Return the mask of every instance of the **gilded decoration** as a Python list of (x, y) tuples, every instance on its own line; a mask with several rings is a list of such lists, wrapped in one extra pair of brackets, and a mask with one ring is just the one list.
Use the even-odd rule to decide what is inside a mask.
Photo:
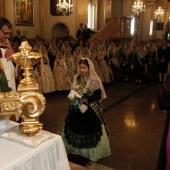
[(27, 41), (24, 41), (19, 48), (21, 52), (14, 53), (11, 58), (14, 62), (20, 66), (21, 66), (24, 71), (24, 78), (21, 80), (17, 90), (17, 92), (12, 92), (0, 93), (0, 116), (4, 115), (17, 114), (22, 118), (22, 122), (20, 123), (19, 128), (20, 132), (21, 132), (28, 135), (29, 136), (33, 136), (37, 133), (42, 129), (43, 124), (39, 122), (39, 116), (44, 112), (46, 104), (46, 101), (44, 97), (38, 90), (38, 84), (34, 78), (33, 79), (32, 73), (33, 65), (34, 65), (40, 60), (40, 56), (38, 53), (32, 52), (31, 53), (32, 48), (28, 43)]

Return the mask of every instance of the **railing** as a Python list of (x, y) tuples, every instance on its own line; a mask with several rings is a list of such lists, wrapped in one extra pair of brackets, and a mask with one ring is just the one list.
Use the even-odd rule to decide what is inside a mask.
[(132, 37), (130, 33), (131, 23), (131, 18), (129, 17), (125, 17), (126, 16), (122, 17), (119, 17), (111, 19), (107, 24), (103, 27), (94, 35), (90, 38), (90, 43), (92, 43), (94, 39), (103, 40), (103, 41), (113, 39), (131, 39)]

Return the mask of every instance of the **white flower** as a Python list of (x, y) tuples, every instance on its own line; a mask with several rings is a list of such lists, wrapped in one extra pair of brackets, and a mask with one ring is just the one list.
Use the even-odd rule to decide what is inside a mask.
[(81, 113), (85, 113), (87, 111), (88, 107), (87, 105), (83, 104), (78, 104), (79, 108), (81, 112)]
[(74, 100), (75, 96), (75, 91), (73, 90), (72, 89), (68, 95), (68, 97), (70, 100)]
[(87, 105), (79, 103), (79, 99), (80, 99), (86, 95), (88, 96), (90, 93), (89, 89), (86, 88), (82, 86), (76, 86), (76, 88), (70, 91), (69, 95), (68, 93), (68, 98), (71, 100), (72, 104), (78, 104), (79, 110), (80, 108), (81, 113), (85, 113), (87, 111), (88, 107)]
[(70, 100), (74, 100), (76, 98), (81, 98), (82, 97), (77, 91), (73, 90), (71, 90), (68, 96), (68, 97)]
[(82, 98), (82, 95), (77, 92), (75, 92), (75, 97), (80, 98)]

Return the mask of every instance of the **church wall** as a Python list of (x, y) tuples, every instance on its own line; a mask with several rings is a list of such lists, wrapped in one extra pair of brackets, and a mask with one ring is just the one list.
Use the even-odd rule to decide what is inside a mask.
[[(69, 33), (74, 37), (75, 37), (77, 29), (78, 29), (77, 20), (78, 13), (77, 12), (77, 5), (76, 0), (73, 0), (73, 14), (72, 14), (69, 16), (52, 16), (50, 13), (50, 1), (48, 1), (44, 0), (45, 6), (44, 13), (45, 11), (44, 20), (44, 28), (40, 28), (39, 10), (40, 4), (41, 3), (43, 3), (43, 0), (34, 0), (34, 26), (23, 26), (15, 25), (14, 18), (14, 4), (12, 0), (5, 0), (5, 17), (8, 18), (13, 25), (13, 35), (16, 35), (16, 30), (19, 29), (21, 30), (22, 35), (24, 34), (29, 38), (33, 38), (38, 34), (40, 34), (40, 29), (44, 29), (44, 37), (46, 38), (50, 38), (52, 37), (52, 33), (51, 32), (56, 23), (64, 23), (69, 29)], [(10, 12), (9, 10), (10, 8)]]
[(64, 23), (69, 29), (69, 34), (73, 36), (74, 38), (76, 34), (76, 32), (77, 28), (78, 30), (77, 19), (77, 14), (78, 16), (77, 9), (77, 5), (76, 0), (73, 0), (73, 14), (72, 14), (68, 16), (52, 16), (50, 13), (50, 5), (49, 1), (44, 0), (46, 1), (45, 2), (46, 12), (44, 25), (45, 29), (45, 37), (50, 37), (50, 39), (52, 35), (51, 33), (52, 29), (56, 23)]
[[(43, 29), (43, 33), (42, 35), (46, 38), (52, 38), (52, 32), (51, 32), (54, 26), (58, 23), (62, 23), (66, 25), (68, 29), (69, 34), (73, 36), (74, 37), (76, 37), (76, 31), (78, 30), (80, 21), (81, 22), (86, 22), (87, 20), (87, 4), (88, 0), (72, 0), (73, 4), (73, 12), (74, 13), (69, 16), (52, 16), (50, 13), (50, 1), (48, 0), (34, 0), (34, 26), (23, 26), (15, 25), (14, 20), (14, 1), (12, 0), (5, 0), (5, 17), (9, 19), (13, 25), (13, 34), (16, 35), (16, 30), (19, 29), (21, 30), (22, 34), (24, 34), (29, 38), (33, 38), (38, 34), (40, 34)], [(131, 15), (131, 7), (133, 0), (108, 0), (112, 2), (112, 17), (129, 16)], [(143, 39), (152, 38), (148, 36), (149, 32), (149, 27), (150, 19), (153, 19), (148, 10), (148, 8), (145, 14), (144, 13), (143, 22), (143, 27), (141, 27), (141, 30), (138, 30), (138, 37), (142, 38)], [(163, 31), (155, 31), (154, 35), (155, 37), (153, 38), (162, 38), (164, 34), (164, 31), (166, 27), (166, 24), (170, 15), (169, 12), (169, 7), (170, 1), (168, 4), (167, 0), (160, 0), (160, 5), (162, 5), (166, 10), (164, 18), (162, 19), (164, 29)], [(44, 3), (44, 15), (43, 22), (42, 21), (42, 17), (40, 21), (40, 14), (39, 7), (41, 7), (40, 3)], [(144, 0), (145, 3), (153, 3), (157, 0)], [(97, 16), (101, 18), (100, 20), (96, 20), (96, 22), (102, 22), (105, 20), (97, 14)], [(155, 10), (155, 4), (153, 9), (149, 9), (153, 14)], [(90, 0), (93, 2), (97, 2), (97, 0)], [(100, 28), (102, 24), (98, 26)], [(104, 13), (103, 16), (105, 16)], [(105, 2), (104, 0), (102, 1)]]
[(34, 0), (34, 26), (23, 26), (15, 25), (14, 18), (14, 1), (12, 0), (5, 0), (5, 17), (10, 20), (11, 24), (12, 22), (13, 27), (12, 31), (14, 36), (16, 35), (16, 30), (20, 29), (23, 36), (23, 34), (27, 35), (25, 36), (29, 38), (34, 38), (35, 36), (36, 35), (40, 33), (39, 22), (39, 0)]
[(127, 17), (131, 16), (131, 10), (132, 2), (128, 0), (122, 0), (122, 14), (123, 16), (127, 16)]

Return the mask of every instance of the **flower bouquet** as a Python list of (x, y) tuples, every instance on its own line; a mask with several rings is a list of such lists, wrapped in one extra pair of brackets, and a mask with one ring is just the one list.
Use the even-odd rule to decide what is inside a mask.
[(69, 99), (72, 103), (72, 105), (77, 107), (78, 106), (81, 112), (81, 113), (85, 113), (87, 111), (88, 107), (87, 105), (79, 102), (81, 98), (87, 98), (91, 93), (91, 91), (84, 85), (80, 85), (76, 86), (76, 88), (71, 90), (68, 96)]

